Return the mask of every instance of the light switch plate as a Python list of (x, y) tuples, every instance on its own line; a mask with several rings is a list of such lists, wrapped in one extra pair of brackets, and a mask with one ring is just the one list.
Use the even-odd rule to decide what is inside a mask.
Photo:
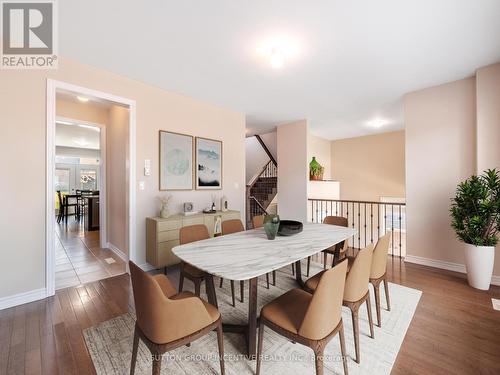
[(151, 172), (151, 160), (149, 159), (145, 159), (144, 164), (144, 176), (150, 176)]
[(496, 299), (492, 298), (492, 301), (493, 309), (500, 311), (500, 299)]

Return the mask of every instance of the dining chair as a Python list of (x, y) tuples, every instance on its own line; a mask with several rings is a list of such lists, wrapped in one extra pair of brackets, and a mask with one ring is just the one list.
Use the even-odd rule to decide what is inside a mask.
[(344, 374), (348, 374), (347, 360), (345, 346), (345, 341), (342, 317), (342, 301), (346, 279), (347, 260), (322, 273), (315, 291), (311, 294), (301, 289), (292, 289), (264, 306), (260, 314), (256, 375), (259, 375), (260, 371), (263, 345), (264, 327), (267, 326), (277, 333), (292, 341), (309, 347), (314, 351), (316, 372), (317, 375), (323, 375), (323, 355), (324, 349), (330, 340), (338, 333), (339, 335), (343, 364)]
[(57, 194), (59, 203), (59, 211), (57, 221), (57, 223), (60, 223), (63, 219), (67, 225), (67, 220), (69, 215), (69, 211), (68, 213), (70, 207), (74, 207), (75, 211), (75, 215), (79, 220), (79, 210), (78, 203), (69, 203), (68, 198), (64, 196), (63, 195), (60, 190), (57, 190)]
[(387, 310), (390, 311), (390, 301), (388, 284), (387, 279), (387, 259), (389, 247), (391, 239), (391, 233), (389, 232), (378, 239), (377, 243), (374, 250), (370, 275), (370, 282), (373, 286), (374, 290), (376, 306), (377, 324), (381, 328), (381, 315), (380, 288), (381, 283), (383, 280), (387, 306)]
[[(332, 267), (336, 262), (335, 255), (336, 249), (339, 249), (340, 255), (342, 259), (344, 257), (348, 247), (348, 241), (346, 240), (338, 244), (322, 251), (323, 255), (324, 269), (326, 269), (327, 254), (331, 254), (333, 256), (332, 263)], [(344, 217), (340, 216), (326, 216), (323, 221), (323, 224), (335, 225), (339, 226), (348, 227), (348, 219)]]
[[(181, 261), (180, 266), (179, 289), (179, 294), (183, 289), (184, 277), (190, 280), (194, 283), (195, 289), (195, 295), (200, 297), (200, 288), (201, 284), (204, 280), (204, 272), (189, 264)], [(179, 241), (181, 245), (210, 238), (207, 227), (203, 224), (197, 224), (195, 225), (187, 226), (180, 228), (179, 235)]]
[[(369, 287), (369, 280), (372, 262), (373, 250), (373, 245), (371, 244), (358, 252), (355, 258), (350, 258), (343, 262), (347, 263), (348, 269), (343, 298), (343, 305), (347, 307), (351, 310), (355, 348), (355, 362), (360, 363), (359, 325), (359, 308), (366, 302), (369, 324), (371, 338), (374, 338), (374, 334)], [(329, 271), (323, 271), (306, 281), (305, 288), (307, 290), (313, 292), (317, 289), (320, 280), (323, 274)], [(350, 259), (353, 259), (352, 264), (348, 264)]]
[[(255, 229), (263, 227), (265, 215), (257, 215), (252, 218), (252, 225), (253, 229)], [(276, 271), (272, 271), (273, 280), (272, 285), (276, 287)], [(267, 289), (269, 289), (270, 282), (269, 279), (269, 273), (266, 273), (266, 277)], [(294, 265), (292, 262), (292, 273), (294, 276)]]
[(152, 375), (159, 375), (161, 370), (161, 362), (163, 354), (184, 345), (188, 345), (192, 342), (210, 333), (215, 329), (217, 333), (220, 366), (221, 374), (225, 374), (224, 363), (223, 332), (220, 313), (215, 307), (189, 292), (181, 292), (177, 294), (174, 288), (167, 277), (161, 274), (152, 276), (141, 269), (130, 260), (129, 264), (137, 319), (135, 325), (132, 355), (131, 360), (130, 374), (134, 375), (138, 351), (139, 340), (143, 341), (150, 351), (152, 360)]
[[(222, 222), (222, 235), (226, 235), (230, 234), (244, 231), (245, 229), (240, 219), (233, 219), (231, 220), (227, 220)], [(234, 280), (230, 280), (231, 288), (232, 300), (232, 304), (235, 308), (235, 287)], [(242, 279), (240, 282), (240, 299), (243, 304), (244, 301), (244, 282)], [(222, 287), (223, 283), (223, 278), (221, 278), (219, 287)]]

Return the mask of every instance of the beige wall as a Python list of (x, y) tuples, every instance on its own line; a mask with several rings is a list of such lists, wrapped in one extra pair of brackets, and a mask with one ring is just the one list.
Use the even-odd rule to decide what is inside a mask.
[[(46, 79), (50, 78), (82, 86), (135, 100), (137, 104), (137, 128), (136, 167), (137, 179), (145, 181), (146, 186), (144, 191), (137, 190), (136, 218), (137, 222), (137, 243), (130, 245), (137, 248), (138, 263), (145, 263), (145, 217), (159, 214), (157, 198), (160, 194), (158, 187), (158, 130), (162, 129), (222, 140), (224, 156), (223, 179), (223, 191), (215, 191), (218, 196), (224, 195), (228, 197), (230, 208), (244, 212), (245, 160), (244, 150), (245, 126), (244, 115), (180, 95), (172, 93), (61, 57), (58, 70), (0, 71), (0, 167), (4, 176), (12, 183), (2, 183), (0, 194), (5, 197), (0, 215), (0, 242), (2, 246), (2, 261), (0, 265), (0, 298), (45, 287), (45, 255), (46, 103)], [(212, 192), (187, 191), (174, 193), (173, 210), (180, 211), (183, 201), (194, 201), (197, 210), (209, 203)], [(151, 177), (143, 177), (144, 159), (151, 159)]]
[(397, 131), (367, 136), (331, 141), (331, 174), (333, 179), (340, 182), (340, 199), (372, 201), (379, 201), (381, 196), (390, 197), (405, 197), (405, 131)]
[(475, 157), (475, 122), (476, 118), (475, 101), (475, 78), (469, 78), (407, 94), (404, 99), (405, 124), (406, 128), (407, 192), (407, 254), (430, 259), (463, 264), (463, 243), (457, 240), (454, 232), (450, 226), (450, 200), (454, 195), (457, 184), (475, 173), (476, 168)]
[(500, 62), (493, 65), (479, 69), (476, 73), (477, 116), (477, 172), (480, 173), (487, 169), (491, 169), (496, 168), (500, 171)]
[(292, 123), (283, 125), (277, 127), (278, 185), (278, 213), (282, 219), (287, 219), (296, 220), (304, 222), (307, 220), (307, 183), (308, 179), (307, 144), (308, 127), (306, 119)]
[(106, 179), (107, 201), (107, 241), (119, 249), (125, 254), (129, 255), (127, 234), (128, 232), (128, 212), (127, 208), (128, 196), (127, 151), (127, 147), (129, 136), (129, 109), (114, 104), (109, 111), (109, 121), (106, 127)]
[(314, 135), (309, 133), (307, 139), (308, 144), (307, 146), (308, 150), (308, 154), (307, 158), (309, 163), (314, 156), (316, 159), (324, 168), (324, 172), (323, 179), (327, 180), (331, 178), (331, 141)]

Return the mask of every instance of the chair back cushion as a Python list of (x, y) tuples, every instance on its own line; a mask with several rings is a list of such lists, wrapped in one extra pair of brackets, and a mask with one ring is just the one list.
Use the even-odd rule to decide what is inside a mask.
[(179, 240), (181, 245), (210, 238), (208, 230), (205, 224), (198, 224), (196, 225), (186, 226), (181, 228), (179, 232)]
[(223, 235), (235, 233), (240, 232), (245, 230), (245, 229), (241, 220), (239, 219), (230, 219), (232, 220), (227, 220), (222, 222), (222, 233)]
[(252, 218), (252, 222), (253, 226), (254, 229), (263, 227), (264, 217), (264, 215), (257, 215)]
[(386, 272), (388, 251), (390, 243), (391, 237), (391, 233), (389, 232), (384, 235), (384, 236), (379, 238), (374, 250), (371, 268), (370, 278), (376, 279), (382, 277)]
[(326, 216), (323, 221), (323, 224), (337, 225), (338, 226), (348, 227), (348, 222), (347, 218), (339, 216)]
[(347, 260), (344, 260), (334, 267), (324, 272), (314, 293), (298, 332), (300, 336), (310, 339), (317, 340), (324, 338), (334, 330), (341, 320), (343, 292), (346, 278), (347, 266)]
[(369, 246), (359, 251), (350, 269), (346, 279), (346, 283), (344, 293), (344, 301), (355, 302), (359, 300), (367, 293), (368, 289), (372, 260), (373, 250), (373, 246), (371, 243)]

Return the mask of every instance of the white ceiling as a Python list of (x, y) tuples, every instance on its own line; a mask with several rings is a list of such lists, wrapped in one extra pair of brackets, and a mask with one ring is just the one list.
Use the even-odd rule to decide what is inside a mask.
[(99, 148), (100, 136), (100, 132), (95, 130), (90, 129), (76, 125), (67, 125), (61, 124), (56, 122), (56, 146), (91, 149), (98, 150)]
[[(248, 133), (269, 131), (278, 124), (307, 117), (313, 133), (330, 139), (349, 137), (402, 128), (402, 95), (407, 92), (473, 75), (476, 68), (500, 61), (500, 0), (317, 0), (313, 1), (297, 0), (212, 0), (208, 1), (178, 0), (119, 1), (115, 0), (66, 0), (59, 2), (59, 37), (61, 54), (147, 83), (245, 113)], [(286, 60), (282, 70), (275, 70), (257, 54), (258, 45), (269, 38), (283, 35), (295, 41), (299, 51), (295, 58)], [(366, 123), (377, 118), (387, 121), (387, 125), (379, 129), (370, 128)]]

